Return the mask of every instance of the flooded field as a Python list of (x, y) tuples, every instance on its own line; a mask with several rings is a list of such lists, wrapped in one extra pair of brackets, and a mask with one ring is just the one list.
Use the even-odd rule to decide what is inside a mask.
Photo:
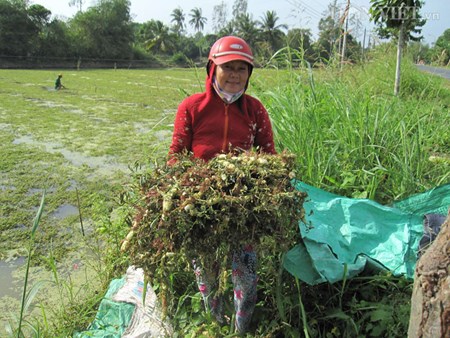
[[(2, 144), (0, 157), (0, 337), (8, 337), (8, 325), (15, 327), (19, 315), (29, 248), (33, 249), (27, 290), (35, 292), (32, 304), (25, 316), (45, 314), (49, 321), (54, 314), (87, 295), (101, 292), (105, 256), (99, 229), (104, 232), (111, 226), (118, 193), (130, 180), (132, 165), (143, 163), (156, 154), (168, 152), (174, 113), (182, 95), (178, 87), (182, 86), (186, 90), (192, 90), (192, 73), (165, 71), (165, 78), (160, 71), (65, 71), (65, 85), (70, 89), (57, 92), (46, 88), (52, 88), (54, 71), (0, 70), (0, 140)], [(44, 190), (46, 195), (44, 211), (37, 230), (34, 243), (30, 243), (31, 228)], [(166, 93), (163, 98), (159, 91), (163, 88)]]
[(23, 282), (23, 278), (14, 278), (14, 274), (19, 270), (24, 267), (25, 263), (25, 257), (19, 257), (0, 261), (0, 299), (3, 299), (5, 297), (9, 297), (15, 299), (19, 299), (22, 294), (23, 285), (19, 285), (22, 280)]

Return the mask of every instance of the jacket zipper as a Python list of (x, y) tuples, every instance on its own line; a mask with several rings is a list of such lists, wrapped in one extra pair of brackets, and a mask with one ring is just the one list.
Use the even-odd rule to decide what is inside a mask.
[(229, 122), (228, 109), (229, 105), (227, 104), (225, 104), (225, 115), (224, 128), (223, 139), (222, 148), (222, 152), (226, 152), (227, 151), (228, 137), (228, 126)]

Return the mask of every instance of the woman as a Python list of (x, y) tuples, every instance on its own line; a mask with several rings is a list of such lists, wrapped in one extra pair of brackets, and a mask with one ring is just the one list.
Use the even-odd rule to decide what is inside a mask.
[[(207, 65), (206, 92), (195, 94), (185, 99), (179, 106), (175, 119), (173, 135), (169, 155), (187, 151), (192, 152), (194, 157), (207, 161), (219, 154), (223, 153), (247, 151), (255, 147), (261, 151), (267, 153), (275, 154), (272, 127), (267, 111), (259, 100), (245, 93), (254, 65), (252, 52), (249, 46), (243, 39), (233, 36), (227, 36), (221, 38), (214, 43), (210, 51)], [(257, 280), (256, 267), (256, 256), (252, 247), (248, 245), (239, 252), (233, 252), (232, 269), (232, 277), (234, 292), (234, 302), (236, 314), (236, 320), (235, 324), (237, 331), (241, 333), (247, 330), (256, 302), (256, 284)], [(210, 310), (219, 322), (223, 322), (223, 317), (221, 299), (214, 297), (218, 277), (214, 267), (203, 267), (194, 260), (194, 270), (199, 289)], [(169, 163), (175, 160), (173, 156)]]

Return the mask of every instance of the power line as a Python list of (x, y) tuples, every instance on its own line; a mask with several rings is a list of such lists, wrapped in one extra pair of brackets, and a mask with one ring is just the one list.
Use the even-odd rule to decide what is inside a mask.
[(308, 11), (317, 17), (320, 18), (324, 15), (322, 14), (324, 13), (320, 12), (306, 3), (302, 1), (298, 0), (299, 4), (301, 5)]
[(322, 18), (322, 14), (320, 13), (315, 9), (306, 4), (299, 0), (287, 0), (288, 3), (296, 9), (297, 9), (299, 13), (302, 13), (307, 12), (305, 13), (315, 18), (316, 19), (320, 19)]

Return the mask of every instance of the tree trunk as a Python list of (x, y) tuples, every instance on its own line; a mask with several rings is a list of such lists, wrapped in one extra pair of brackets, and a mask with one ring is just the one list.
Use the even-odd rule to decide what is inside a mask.
[(341, 69), (342, 71), (343, 67), (345, 61), (346, 47), (347, 43), (348, 25), (348, 15), (346, 19), (346, 24), (344, 32), (342, 47), (341, 56)]
[(345, 57), (347, 40), (348, 28), (349, 12), (350, 4), (350, 0), (348, 0), (347, 3), (344, 16), (342, 19), (342, 23), (343, 23), (345, 19), (345, 27), (343, 35), (342, 49), (341, 52), (341, 69), (342, 71), (343, 67), (345, 61)]
[(408, 334), (408, 338), (446, 338), (450, 337), (450, 211), (435, 240), (420, 258), (416, 265), (415, 278), (411, 306), (411, 313)]
[(396, 72), (395, 76), (394, 95), (396, 96), (398, 95), (400, 90), (401, 70), (401, 64), (402, 52), (404, 41), (404, 24), (403, 21), (400, 27), (400, 30), (398, 39), (397, 54)]

